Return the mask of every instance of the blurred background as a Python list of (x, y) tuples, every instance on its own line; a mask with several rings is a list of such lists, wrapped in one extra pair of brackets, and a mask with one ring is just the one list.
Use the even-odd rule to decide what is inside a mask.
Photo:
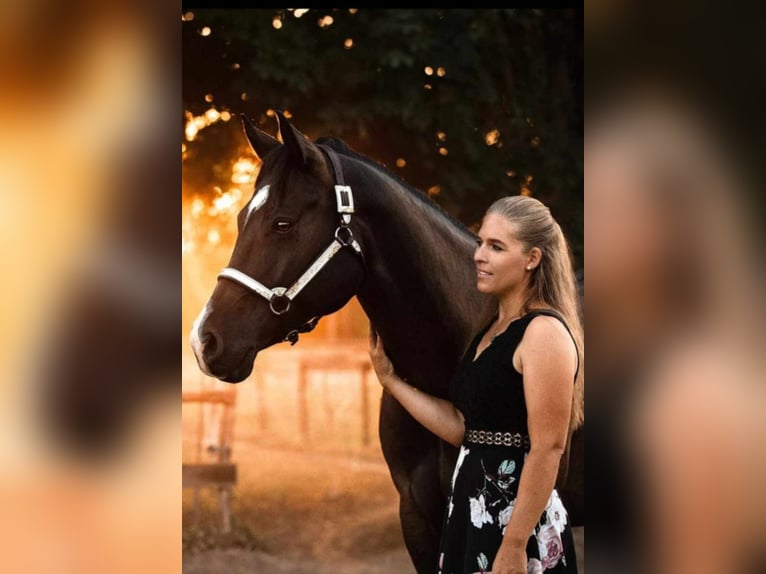
[(586, 2), (586, 53), (585, 208), (587, 275), (586, 311), (589, 371), (587, 416), (589, 425), (586, 462), (589, 524), (588, 565), (589, 572), (719, 573), (764, 572), (766, 452), (764, 334), (763, 166), (764, 128), (762, 109), (766, 87), (760, 74), (766, 53), (759, 19), (738, 5), (711, 3), (634, 4)]
[(171, 4), (34, 0), (27, 2), (3, 2), (0, 7), (0, 265), (4, 273), (0, 301), (0, 501), (0, 570), (4, 572), (173, 572), (181, 569), (180, 493), (180, 358), (177, 344), (180, 324), (179, 163), (176, 151), (180, 90), (180, 46), (179, 7)]
[(236, 214), (250, 200), (260, 164), (247, 145), (237, 114), (247, 114), (265, 132), (277, 134), (276, 110), (282, 110), (294, 125), (313, 140), (323, 136), (341, 137), (353, 150), (373, 158), (438, 202), (445, 210), (476, 231), (486, 208), (498, 197), (516, 194), (533, 195), (548, 204), (573, 246), (577, 269), (582, 269), (582, 15), (570, 10), (445, 10), (293, 9), (233, 11), (188, 9), (183, 14), (183, 224), (183, 405), (184, 447), (183, 572), (414, 573), (403, 543), (398, 516), (398, 498), (380, 450), (377, 428), (381, 389), (370, 367), (367, 349), (368, 322), (357, 299), (323, 320), (293, 348), (285, 342), (259, 353), (252, 376), (236, 386), (211, 380), (199, 371), (187, 340), (192, 324), (213, 290), (218, 272), (227, 264), (236, 236)]

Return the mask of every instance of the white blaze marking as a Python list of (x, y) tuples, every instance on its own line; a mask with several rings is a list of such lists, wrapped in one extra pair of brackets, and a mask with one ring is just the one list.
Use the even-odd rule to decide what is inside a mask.
[(207, 366), (204, 361), (203, 354), (203, 345), (201, 342), (202, 328), (207, 317), (212, 310), (209, 300), (208, 302), (195, 320), (192, 327), (190, 335), (190, 343), (200, 368), (206, 375), (211, 376)]
[(248, 214), (246, 220), (248, 219), (253, 212), (257, 210), (264, 205), (268, 198), (270, 185), (266, 185), (259, 189), (251, 201), (248, 208)]

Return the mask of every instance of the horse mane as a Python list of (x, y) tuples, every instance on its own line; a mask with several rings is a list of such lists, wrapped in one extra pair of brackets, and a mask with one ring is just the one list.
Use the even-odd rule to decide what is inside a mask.
[(392, 179), (412, 196), (439, 216), (445, 219), (459, 230), (472, 238), (476, 235), (465, 224), (455, 218), (445, 210), (427, 194), (409, 184), (403, 179), (389, 170), (385, 166), (369, 157), (365, 156), (354, 151), (345, 144), (341, 139), (333, 137), (322, 137), (316, 140), (316, 144), (321, 144), (344, 156), (357, 160), (371, 167), (386, 176)]

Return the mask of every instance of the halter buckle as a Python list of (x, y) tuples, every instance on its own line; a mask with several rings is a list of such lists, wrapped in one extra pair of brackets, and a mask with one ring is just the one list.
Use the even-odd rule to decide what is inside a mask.
[(343, 214), (349, 214), (354, 213), (354, 205), (353, 194), (350, 186), (346, 185), (334, 185), (337, 205), (337, 212)]
[[(277, 287), (272, 289), (272, 294), (269, 300), (269, 305), (272, 312), (277, 315), (281, 315), (289, 311), (291, 303), (291, 299), (284, 294), (288, 290), (283, 287)], [(275, 308), (275, 303), (277, 303), (281, 300), (287, 301), (283, 304), (285, 308)]]

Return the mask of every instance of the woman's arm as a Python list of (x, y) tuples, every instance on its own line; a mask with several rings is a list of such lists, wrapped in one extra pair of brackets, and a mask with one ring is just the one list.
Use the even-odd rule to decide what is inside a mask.
[(384, 351), (382, 341), (375, 331), (371, 329), (369, 337), (369, 350), (373, 367), (383, 387), (419, 422), (429, 430), (444, 440), (459, 447), (463, 440), (465, 430), (463, 414), (449, 401), (438, 398), (423, 392), (408, 383), (397, 376), (390, 361)]
[(531, 320), (519, 349), (531, 447), (523, 465), (516, 502), (492, 570), (493, 574), (526, 572), (526, 545), (547, 504), (555, 483), (561, 456), (564, 450), (569, 426), (574, 378), (577, 358), (574, 344), (570, 336), (558, 319), (542, 316)]

